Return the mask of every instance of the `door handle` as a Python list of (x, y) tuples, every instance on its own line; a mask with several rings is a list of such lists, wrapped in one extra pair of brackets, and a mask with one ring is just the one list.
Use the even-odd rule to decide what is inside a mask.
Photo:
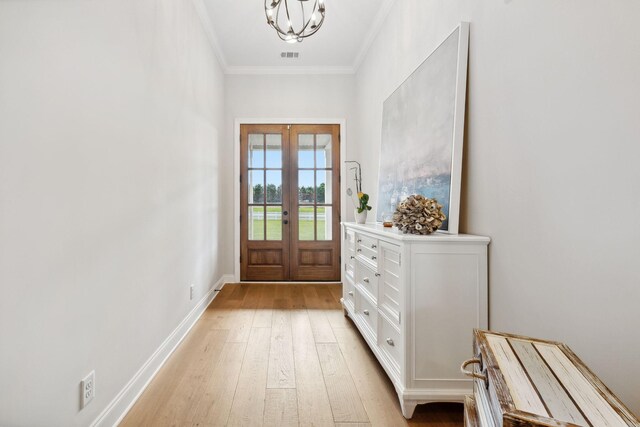
[(284, 225), (288, 224), (288, 220), (284, 219), (286, 220), (283, 220), (283, 224), (286, 224)]
[(283, 211), (283, 215), (285, 216), (288, 215), (288, 211)]

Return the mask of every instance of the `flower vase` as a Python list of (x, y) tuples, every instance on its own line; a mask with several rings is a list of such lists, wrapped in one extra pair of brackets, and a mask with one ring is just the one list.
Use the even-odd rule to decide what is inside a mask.
[(365, 224), (366, 222), (368, 209), (367, 211), (366, 209), (359, 213), (357, 208), (354, 211), (356, 222), (358, 224)]

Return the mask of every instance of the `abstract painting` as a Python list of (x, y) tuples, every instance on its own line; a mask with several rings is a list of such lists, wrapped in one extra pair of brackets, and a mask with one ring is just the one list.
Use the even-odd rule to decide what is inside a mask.
[(462, 22), (383, 103), (382, 133), (379, 175), (377, 220), (382, 221), (384, 216), (395, 211), (396, 204), (413, 193), (439, 200), (447, 219), (439, 230), (457, 234), (459, 209), (462, 154), (469, 26)]

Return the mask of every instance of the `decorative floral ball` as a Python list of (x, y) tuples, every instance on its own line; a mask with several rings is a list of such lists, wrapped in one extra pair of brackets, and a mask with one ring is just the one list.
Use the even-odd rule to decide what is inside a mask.
[(399, 203), (393, 216), (393, 224), (404, 233), (427, 235), (435, 232), (442, 224), (446, 217), (442, 211), (442, 206), (434, 199), (430, 199), (420, 195), (412, 195)]

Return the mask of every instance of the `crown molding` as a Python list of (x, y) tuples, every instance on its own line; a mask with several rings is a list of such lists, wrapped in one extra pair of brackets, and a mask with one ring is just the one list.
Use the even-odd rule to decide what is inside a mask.
[(355, 74), (353, 67), (347, 66), (227, 66), (225, 74), (236, 75), (316, 75), (320, 74), (339, 75), (344, 75)]
[(230, 66), (227, 62), (215, 31), (210, 19), (207, 8), (203, 0), (192, 0), (197, 14), (202, 24), (205, 33), (219, 62), (224, 74), (237, 75), (314, 75), (326, 74), (331, 75), (341, 75), (356, 74), (360, 66), (366, 57), (375, 39), (379, 33), (395, 1), (396, 0), (384, 0), (358, 52), (352, 65), (350, 66)]
[(355, 74), (357, 72), (360, 66), (366, 57), (375, 39), (379, 33), (389, 14), (395, 1), (396, 0), (384, 0), (365, 38), (357, 55), (352, 66)]
[(228, 65), (225, 57), (220, 45), (213, 26), (211, 22), (207, 8), (203, 0), (191, 0), (194, 6), (197, 14), (202, 24), (203, 29), (211, 45), (215, 55), (224, 73), (226, 74), (228, 69)]

